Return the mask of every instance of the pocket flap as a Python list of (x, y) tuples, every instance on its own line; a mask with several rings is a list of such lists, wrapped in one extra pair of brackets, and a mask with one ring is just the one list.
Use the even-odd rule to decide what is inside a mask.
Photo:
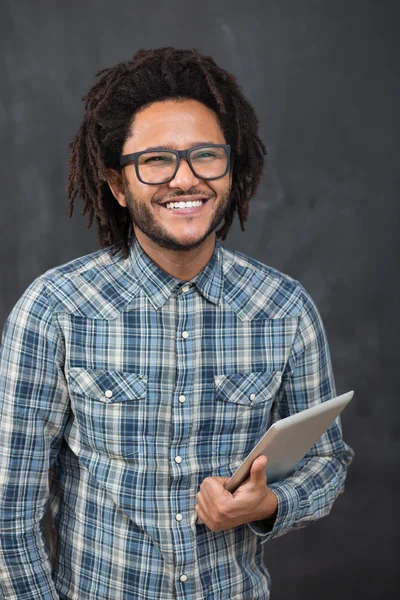
[(125, 400), (146, 398), (147, 382), (145, 377), (139, 374), (124, 372), (77, 368), (71, 368), (69, 374), (70, 388), (78, 393), (82, 393), (88, 397), (109, 403), (125, 401)]
[(281, 385), (282, 375), (281, 371), (270, 371), (268, 372), (260, 372), (242, 373), (226, 375), (219, 375), (214, 377), (215, 395), (216, 399), (239, 404), (251, 406), (264, 402), (274, 396)]

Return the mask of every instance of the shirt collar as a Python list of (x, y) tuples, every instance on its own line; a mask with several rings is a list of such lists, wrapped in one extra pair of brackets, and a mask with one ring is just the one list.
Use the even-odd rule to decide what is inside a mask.
[(185, 284), (193, 283), (205, 298), (215, 304), (219, 304), (221, 300), (223, 289), (223, 270), (222, 266), (223, 254), (223, 249), (217, 240), (214, 251), (209, 261), (202, 271), (188, 282), (185, 282), (168, 274), (156, 265), (143, 249), (135, 237), (131, 243), (130, 254), (130, 258), (133, 272), (139, 284), (142, 288), (152, 305), (157, 309), (163, 306), (173, 293), (180, 293), (181, 289)]

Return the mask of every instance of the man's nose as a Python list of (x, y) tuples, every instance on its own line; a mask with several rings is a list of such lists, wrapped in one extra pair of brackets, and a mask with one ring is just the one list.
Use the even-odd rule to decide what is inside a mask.
[(191, 169), (186, 159), (181, 159), (181, 161), (178, 170), (173, 179), (168, 183), (171, 188), (177, 187), (183, 190), (187, 190), (199, 183), (199, 179), (195, 175)]

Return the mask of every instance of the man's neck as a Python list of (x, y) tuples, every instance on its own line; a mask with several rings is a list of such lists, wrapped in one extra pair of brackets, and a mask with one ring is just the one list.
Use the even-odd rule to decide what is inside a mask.
[(136, 230), (136, 238), (142, 248), (155, 264), (170, 275), (183, 281), (189, 281), (204, 269), (211, 258), (215, 248), (216, 238), (215, 234), (211, 234), (199, 247), (186, 251), (179, 251), (169, 250), (158, 245), (151, 240), (141, 232)]

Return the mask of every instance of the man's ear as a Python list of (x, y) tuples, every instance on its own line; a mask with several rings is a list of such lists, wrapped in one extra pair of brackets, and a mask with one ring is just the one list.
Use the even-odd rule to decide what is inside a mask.
[(230, 167), (229, 174), (229, 188), (233, 187), (232, 186), (233, 174), (233, 164), (232, 162)]
[(119, 204), (123, 207), (127, 207), (127, 205), (124, 188), (123, 174), (113, 169), (107, 169), (107, 181), (113, 195)]

